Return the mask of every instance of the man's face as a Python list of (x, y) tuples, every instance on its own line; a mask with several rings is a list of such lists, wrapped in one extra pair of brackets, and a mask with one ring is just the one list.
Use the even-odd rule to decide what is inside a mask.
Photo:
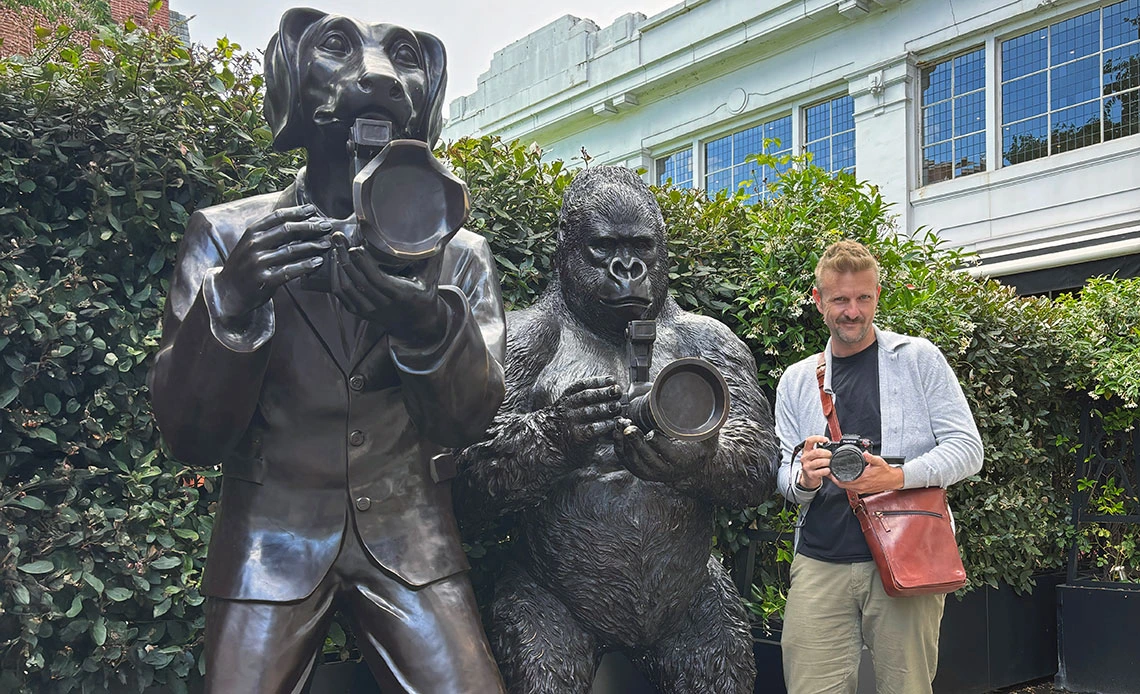
[(824, 271), (818, 288), (813, 288), (812, 295), (818, 309), (822, 315), (833, 339), (833, 354), (844, 356), (854, 354), (869, 346), (875, 340), (872, 325), (881, 289), (877, 284), (874, 269), (858, 272)]

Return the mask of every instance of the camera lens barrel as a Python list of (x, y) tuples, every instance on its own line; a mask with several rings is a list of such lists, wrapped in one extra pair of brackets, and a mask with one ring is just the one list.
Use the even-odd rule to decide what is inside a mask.
[(857, 445), (845, 443), (837, 445), (832, 451), (832, 456), (830, 466), (831, 472), (838, 481), (845, 482), (850, 482), (860, 477), (866, 464), (862, 455), (863, 449)]

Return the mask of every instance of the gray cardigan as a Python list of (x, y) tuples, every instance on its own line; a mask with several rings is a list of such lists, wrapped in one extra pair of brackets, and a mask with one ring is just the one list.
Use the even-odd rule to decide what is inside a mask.
[[(958, 380), (941, 352), (928, 340), (885, 331), (877, 328), (883, 456), (902, 456), (906, 461), (903, 467), (905, 488), (946, 487), (978, 472), (982, 467), (983, 449), (979, 433)], [(803, 491), (795, 484), (800, 472), (799, 459), (792, 460), (793, 448), (809, 436), (822, 434), (826, 429), (826, 420), (822, 412), (816, 375), (817, 356), (813, 355), (789, 367), (777, 385), (775, 408), (776, 432), (780, 441), (781, 455), (777, 479), (778, 489), (787, 499), (800, 505), (796, 536), (817, 491)], [(831, 340), (824, 351), (826, 362), (825, 390), (834, 396), (831, 386)]]

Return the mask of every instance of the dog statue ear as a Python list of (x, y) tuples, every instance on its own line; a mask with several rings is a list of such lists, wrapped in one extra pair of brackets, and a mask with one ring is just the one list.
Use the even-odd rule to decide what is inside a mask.
[(264, 114), (272, 132), (274, 148), (279, 151), (286, 151), (303, 146), (302, 134), (306, 126), (302, 121), (299, 93), (298, 48), (300, 41), (306, 30), (316, 22), (326, 17), (327, 13), (308, 8), (293, 8), (286, 11), (281, 18), (278, 32), (271, 37), (264, 58), (264, 71), (266, 90), (264, 105)]
[(415, 137), (424, 141), (433, 149), (440, 135), (443, 124), (443, 109), (447, 77), (446, 68), (446, 53), (442, 42), (433, 35), (422, 32), (415, 32), (425, 56), (425, 69), (427, 77), (427, 85), (424, 112), (416, 129)]

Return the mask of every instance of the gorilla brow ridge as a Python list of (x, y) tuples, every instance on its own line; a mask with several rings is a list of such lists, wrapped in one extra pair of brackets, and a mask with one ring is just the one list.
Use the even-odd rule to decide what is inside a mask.
[(629, 169), (618, 167), (601, 167), (584, 170), (577, 175), (565, 191), (559, 221), (560, 229), (574, 237), (578, 237), (584, 229), (592, 228), (600, 218), (615, 223), (647, 223), (657, 235), (664, 235), (664, 224), (654, 196), (642, 179)]

